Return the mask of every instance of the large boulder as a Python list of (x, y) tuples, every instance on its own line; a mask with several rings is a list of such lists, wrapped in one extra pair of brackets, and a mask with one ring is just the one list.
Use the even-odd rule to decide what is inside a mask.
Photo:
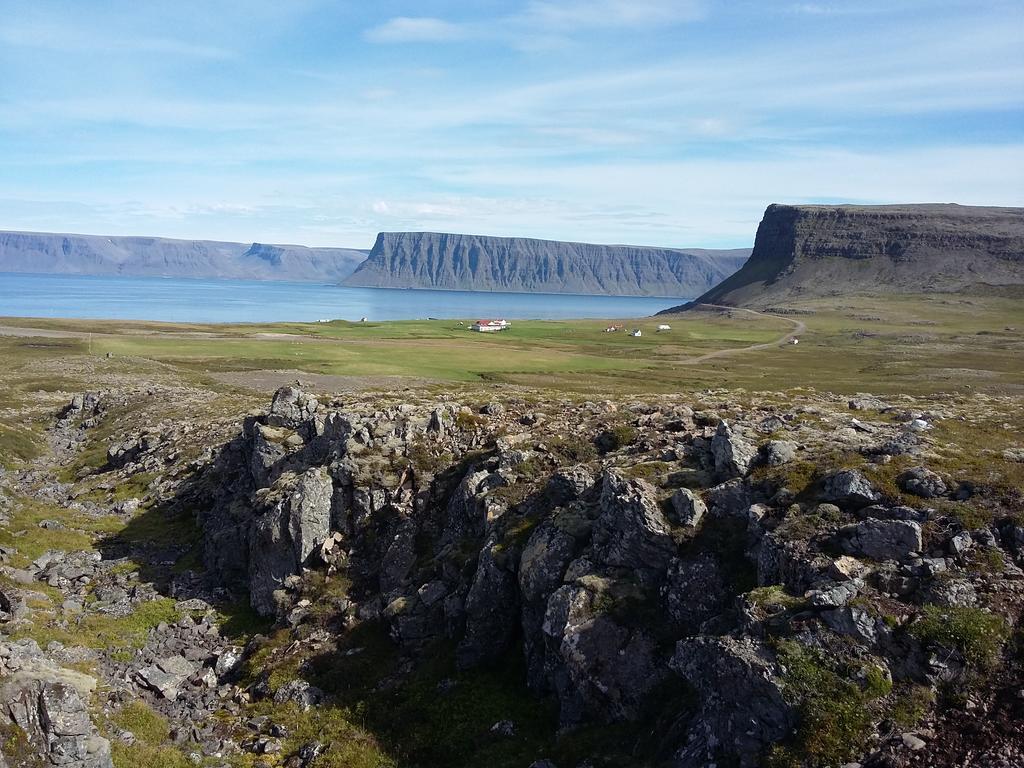
[(757, 449), (733, 431), (723, 419), (718, 426), (710, 445), (716, 475), (723, 480), (744, 476), (748, 473), (757, 454)]
[(876, 560), (902, 560), (922, 550), (922, 528), (918, 522), (905, 520), (879, 520), (872, 517), (861, 522), (841, 529), (840, 534), (845, 537), (844, 546), (850, 554), (859, 555)]
[(707, 512), (707, 508), (703, 501), (692, 491), (686, 488), (679, 488), (671, 498), (671, 511), (674, 523), (689, 527), (696, 527), (701, 521)]
[(514, 638), (519, 616), (516, 574), (509, 568), (508, 558), (502, 557), (500, 544), (493, 537), (480, 553), (476, 572), (465, 602), (466, 632), (456, 651), (456, 662), (460, 669), (467, 669), (498, 658), (509, 646)]
[(0, 681), (0, 723), (6, 729), (15, 728), (23, 732), (28, 746), (40, 762), (30, 763), (68, 768), (113, 768), (109, 741), (101, 736), (91, 721), (86, 703), (97, 681), (80, 673), (56, 667), (37, 658), (12, 675)]
[(834, 503), (844, 508), (857, 509), (879, 501), (881, 497), (868, 480), (862, 473), (856, 470), (848, 469), (835, 472), (825, 478), (821, 497), (823, 501)]
[(596, 556), (602, 564), (624, 567), (641, 571), (663, 571), (676, 550), (676, 545), (670, 534), (670, 526), (660, 509), (653, 488), (643, 480), (629, 480), (611, 471), (604, 473), (600, 504), (600, 513), (595, 525), (593, 541)]
[(637, 719), (641, 714), (649, 693), (666, 678), (668, 671), (652, 638), (642, 628), (624, 626), (608, 612), (610, 598), (603, 587), (596, 587), (597, 580), (590, 578), (581, 583), (561, 586), (549, 598), (542, 629), (549, 652), (547, 670), (560, 704), (560, 719), (565, 726), (593, 719), (609, 722)]
[(315, 468), (298, 475), (286, 472), (271, 488), (257, 493), (257, 510), (249, 536), (249, 582), (251, 604), (262, 615), (271, 615), (277, 610), (273, 592), (281, 587), (286, 577), (299, 573), (303, 565), (330, 535), (331, 505), (333, 490), (331, 478), (323, 468)]
[(944, 496), (949, 492), (943, 478), (936, 473), (923, 467), (914, 467), (903, 472), (897, 479), (900, 488), (906, 492), (924, 498), (934, 498)]
[(725, 637), (698, 637), (680, 641), (669, 664), (698, 692), (701, 707), (691, 723), (688, 742), (675, 756), (674, 768), (696, 768), (719, 763), (720, 752), (733, 753), (740, 768), (754, 768), (761, 765), (761, 755), (769, 746), (782, 740), (789, 734), (795, 722), (795, 711), (784, 699), (781, 671), (768, 647), (754, 640)]
[(284, 426), (295, 428), (301, 423), (312, 418), (319, 408), (319, 404), (316, 398), (295, 387), (286, 386), (277, 390), (273, 398), (269, 414), (265, 420), (268, 425), (277, 427)]

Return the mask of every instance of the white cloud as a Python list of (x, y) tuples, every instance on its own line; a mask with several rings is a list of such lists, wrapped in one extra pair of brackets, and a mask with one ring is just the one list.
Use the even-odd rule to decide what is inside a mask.
[(171, 38), (146, 36), (120, 35), (113, 33), (91, 33), (85, 29), (51, 23), (27, 23), (7, 22), (0, 29), (0, 42), (10, 46), (62, 51), (114, 53), (137, 53), (210, 59), (228, 59), (234, 56), (233, 52), (221, 47)]
[(694, 21), (703, 18), (706, 13), (705, 4), (696, 0), (533, 0), (528, 4), (524, 17), (525, 21), (544, 27), (575, 29), (582, 27), (630, 27), (634, 28)]
[(436, 18), (422, 17), (396, 17), (365, 32), (364, 37), (371, 42), (380, 43), (429, 42), (447, 42), (464, 39), (471, 33), (468, 27)]

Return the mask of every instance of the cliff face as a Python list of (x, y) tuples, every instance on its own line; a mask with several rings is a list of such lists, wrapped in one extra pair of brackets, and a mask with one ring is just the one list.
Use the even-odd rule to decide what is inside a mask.
[(0, 232), (0, 272), (20, 272), (101, 275), (155, 276), (337, 282), (350, 274), (365, 257), (365, 251), (337, 248), (316, 248), (209, 241), (138, 237), (111, 237), (84, 235), (11, 232)]
[(800, 206), (770, 205), (759, 227), (752, 255), (743, 268), (696, 300), (700, 303), (731, 305), (764, 305), (787, 300), (851, 294), (925, 293), (987, 290), (1024, 285), (1024, 209), (949, 205), (851, 206)]
[(698, 295), (737, 270), (750, 254), (749, 249), (719, 251), (588, 244), (517, 238), (505, 238), (439, 233), (410, 232), (406, 233), (381, 233), (367, 259), (343, 284), (350, 286), (520, 292), (535, 292), (683, 297)]

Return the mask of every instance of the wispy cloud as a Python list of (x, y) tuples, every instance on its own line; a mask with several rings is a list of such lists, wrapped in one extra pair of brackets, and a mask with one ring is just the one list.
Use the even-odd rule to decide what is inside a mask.
[(443, 43), (472, 40), (489, 40), (503, 42), (519, 49), (532, 50), (556, 47), (566, 40), (588, 30), (627, 29), (635, 30), (660, 26), (671, 26), (704, 18), (707, 12), (706, 4), (701, 0), (531, 0), (522, 12), (473, 22), (460, 22), (428, 17), (396, 17), (366, 31), (363, 37), (373, 43)]
[(0, 43), (10, 46), (60, 51), (118, 53), (137, 53), (215, 59), (230, 59), (235, 54), (223, 47), (171, 38), (146, 36), (125, 36), (113, 32), (95, 33), (79, 28), (51, 23), (8, 23), (0, 25)]
[(395, 17), (378, 26), (366, 31), (364, 36), (368, 41), (378, 43), (441, 42), (447, 42), (464, 39), (471, 36), (472, 31), (470, 25), (454, 23), (437, 18), (423, 17)]

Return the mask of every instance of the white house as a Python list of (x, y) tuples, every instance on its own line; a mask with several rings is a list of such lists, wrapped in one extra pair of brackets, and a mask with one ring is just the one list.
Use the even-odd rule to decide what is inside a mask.
[(502, 319), (479, 319), (471, 326), (471, 330), (479, 332), (496, 332), (505, 330), (512, 325), (509, 321)]
[(658, 331), (667, 331), (671, 330), (671, 326), (667, 324), (660, 324), (656, 327)]
[(629, 334), (633, 337), (640, 337), (642, 336), (642, 332), (640, 329), (636, 329)]

